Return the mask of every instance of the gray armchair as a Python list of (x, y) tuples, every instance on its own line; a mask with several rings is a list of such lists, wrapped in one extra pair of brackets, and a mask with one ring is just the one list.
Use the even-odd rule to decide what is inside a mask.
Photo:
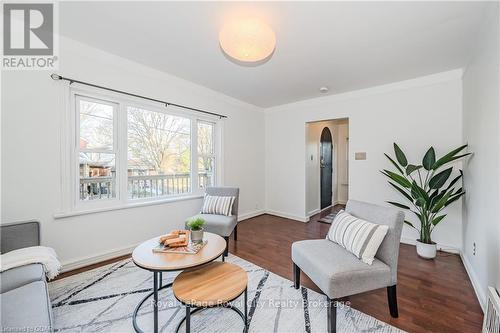
[(327, 239), (297, 241), (292, 244), (292, 257), (294, 272), (294, 286), (297, 290), (300, 285), (300, 272), (302, 271), (326, 294), (328, 303), (327, 320), (328, 332), (336, 332), (336, 300), (343, 297), (381, 288), (387, 288), (389, 308), (392, 317), (397, 318), (398, 314), (396, 291), (397, 277), (397, 269), (400, 239), (404, 220), (404, 213), (394, 209), (375, 205), (359, 201), (349, 200), (345, 210), (352, 215), (373, 223), (388, 225), (389, 230), (378, 250), (372, 265), (364, 263), (342, 247)]
[(203, 230), (220, 235), (226, 240), (226, 249), (223, 256), (227, 257), (228, 253), (229, 236), (234, 232), (234, 240), (237, 240), (238, 205), (239, 195), (239, 188), (231, 187), (208, 187), (206, 190), (206, 194), (213, 196), (234, 196), (235, 200), (232, 207), (231, 216), (208, 214), (198, 214), (188, 219), (199, 217), (203, 218), (206, 222)]
[[(48, 292), (48, 288), (43, 267), (41, 264), (29, 264), (4, 271), (0, 273), (1, 331), (24, 331), (22, 332), (41, 330), (45, 332), (52, 332), (53, 321), (52, 316), (52, 309)], [(1, 253), (4, 253), (21, 248), (40, 245), (40, 226), (38, 221), (28, 221), (26, 222), (2, 224), (0, 228), (1, 232)]]

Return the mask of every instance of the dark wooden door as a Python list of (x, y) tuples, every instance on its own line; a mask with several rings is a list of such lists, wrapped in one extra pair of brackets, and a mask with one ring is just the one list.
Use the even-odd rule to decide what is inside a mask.
[(320, 146), (320, 182), (321, 204), (321, 209), (328, 207), (332, 204), (332, 153), (333, 149), (332, 140), (332, 136), (330, 131), (326, 126), (321, 133)]

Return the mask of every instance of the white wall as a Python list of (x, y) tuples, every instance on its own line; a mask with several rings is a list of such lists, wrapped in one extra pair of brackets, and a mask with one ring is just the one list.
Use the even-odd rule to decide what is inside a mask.
[[(117, 253), (155, 235), (181, 226), (186, 218), (198, 211), (201, 204), (200, 199), (58, 219), (54, 219), (54, 214), (58, 211), (61, 198), (60, 173), (61, 147), (60, 143), (62, 84), (49, 78), (50, 71), (11, 71), (2, 73), (2, 213), (2, 223), (28, 219), (36, 219), (42, 222), (42, 243), (54, 247), (63, 263), (70, 263), (91, 257), (102, 256), (110, 252)], [(265, 203), (264, 180), (264, 116), (261, 109), (241, 102), (197, 85), (62, 37), (60, 43), (60, 73), (66, 76), (107, 86), (226, 114), (229, 118), (225, 122), (223, 140), (223, 176), (225, 184), (239, 186), (241, 190), (239, 211), (244, 217), (263, 209)]]
[(320, 139), (323, 128), (328, 127), (332, 135), (333, 144), (332, 193), (332, 204), (345, 203), (348, 197), (347, 188), (347, 161), (346, 156), (348, 129), (347, 120), (327, 120), (318, 122), (306, 123), (306, 186), (306, 215), (310, 216), (320, 212), (320, 165), (319, 161), (320, 157)]
[[(411, 161), (419, 162), (430, 145), (434, 145), (438, 156), (462, 144), (461, 121), (461, 69), (421, 78), (353, 92), (308, 100), (271, 108), (266, 111), (266, 184), (267, 206), (269, 211), (301, 220), (307, 220), (305, 201), (305, 123), (326, 119), (349, 118), (349, 198), (383, 204), (387, 200), (400, 199), (399, 195), (388, 185), (386, 180), (379, 170), (392, 167), (382, 153), (392, 151), (392, 144), (395, 140), (406, 152)], [(461, 203), (449, 208), (447, 221), (443, 222), (434, 233), (435, 240), (441, 244), (461, 249), (462, 240), (461, 227)], [(413, 241), (419, 236), (405, 226), (403, 237)], [(367, 160), (354, 160), (354, 152), (367, 152)]]
[[(473, 155), (465, 166), (465, 181), (466, 195), (463, 208), (463, 218), (464, 260), (483, 305), (488, 285), (497, 287), (500, 291), (500, 254), (499, 250), (500, 238), (500, 138), (500, 42), (499, 3), (490, 3), (490, 8), (479, 33), (474, 55), (465, 71), (463, 79), (463, 135)], [(473, 243), (476, 243), (476, 255), (473, 254)]]

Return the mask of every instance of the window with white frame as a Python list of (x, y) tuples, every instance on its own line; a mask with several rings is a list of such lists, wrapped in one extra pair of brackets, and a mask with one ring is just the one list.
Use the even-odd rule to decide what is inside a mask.
[(75, 99), (76, 104), (78, 129), (79, 132), (76, 153), (76, 158), (78, 161), (78, 172), (79, 182), (78, 189), (80, 201), (116, 198), (116, 128), (115, 124), (117, 105), (113, 103), (92, 98), (77, 95)]
[(74, 105), (74, 130), (76, 139), (71, 160), (75, 171), (75, 188), (70, 192), (77, 193), (74, 207), (78, 208), (83, 205), (107, 206), (122, 203), (155, 200), (193, 194), (202, 194), (205, 187), (216, 185), (217, 140), (216, 142), (217, 122), (210, 118), (204, 118), (188, 112), (176, 112), (162, 106), (125, 99), (120, 96), (96, 94), (72, 88), (71, 94)]

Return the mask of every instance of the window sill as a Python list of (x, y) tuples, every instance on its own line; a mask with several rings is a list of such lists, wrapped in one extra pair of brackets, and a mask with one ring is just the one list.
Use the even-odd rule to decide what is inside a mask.
[(181, 196), (173, 198), (167, 198), (155, 200), (147, 201), (136, 202), (132, 202), (115, 206), (84, 210), (78, 210), (67, 212), (54, 213), (54, 219), (60, 219), (70, 217), (104, 212), (118, 210), (128, 209), (148, 206), (165, 204), (170, 203), (189, 200), (200, 199), (204, 197), (201, 193), (196, 195), (191, 195)]

